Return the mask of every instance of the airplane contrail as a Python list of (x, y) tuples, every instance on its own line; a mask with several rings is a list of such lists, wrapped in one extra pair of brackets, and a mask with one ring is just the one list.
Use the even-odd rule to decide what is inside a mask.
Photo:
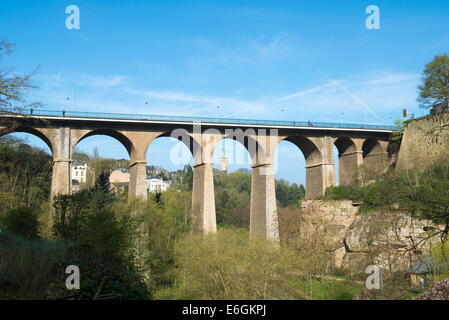
[(338, 88), (342, 90), (348, 94), (350, 96), (357, 102), (363, 106), (373, 115), (379, 120), (382, 120), (367, 104), (355, 95), (345, 88), (341, 86), (333, 79), (325, 74), (321, 71), (317, 69), (317, 71), (325, 77), (330, 81)]

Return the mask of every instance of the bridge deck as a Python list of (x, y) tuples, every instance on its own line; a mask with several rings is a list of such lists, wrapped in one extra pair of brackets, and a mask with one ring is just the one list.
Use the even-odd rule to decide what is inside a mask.
[(94, 120), (108, 119), (111, 120), (126, 120), (149, 121), (175, 122), (194, 123), (230, 124), (237, 125), (249, 125), (277, 127), (305, 127), (314, 128), (355, 129), (364, 129), (378, 131), (384, 131), (389, 132), (394, 131), (397, 127), (388, 125), (372, 124), (340, 123), (306, 121), (259, 120), (251, 119), (219, 118), (213, 117), (198, 117), (176, 116), (154, 115), (131, 114), (115, 113), (87, 112), (37, 109), (25, 109), (18, 112), (12, 111), (3, 113), (3, 116), (29, 116), (67, 118), (82, 118)]

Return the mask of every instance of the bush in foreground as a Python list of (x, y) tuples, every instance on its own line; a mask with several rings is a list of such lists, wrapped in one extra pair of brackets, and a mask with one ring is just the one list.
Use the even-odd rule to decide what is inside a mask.
[(6, 213), (1, 222), (5, 229), (14, 234), (19, 235), (28, 239), (38, 239), (38, 233), (39, 225), (37, 213), (32, 208), (26, 207), (18, 207), (10, 210)]
[(416, 300), (449, 300), (449, 278), (438, 282), (435, 282), (430, 289), (421, 294), (415, 298), (413, 299)]
[(154, 298), (163, 299), (267, 299), (286, 298), (282, 283), (295, 274), (297, 262), (294, 255), (291, 251), (260, 239), (249, 240), (249, 232), (235, 229), (219, 229), (218, 234), (205, 236), (189, 235), (178, 242), (176, 246), (176, 260), (178, 268), (177, 284), (173, 287), (158, 291)]

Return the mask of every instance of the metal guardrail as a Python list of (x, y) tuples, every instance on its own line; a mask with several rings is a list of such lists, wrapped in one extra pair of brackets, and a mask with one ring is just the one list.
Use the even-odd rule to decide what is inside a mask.
[(341, 123), (320, 122), (308, 121), (293, 121), (271, 120), (238, 119), (230, 118), (202, 117), (173, 116), (155, 115), (126, 114), (118, 113), (85, 112), (75, 111), (54, 110), (33, 109), (25, 109), (18, 112), (11, 111), (10, 114), (24, 115), (41, 116), (74, 117), (78, 118), (101, 119), (128, 120), (140, 120), (163, 121), (192, 122), (202, 122), (222, 124), (245, 124), (279, 126), (336, 128), (361, 129), (373, 129), (391, 131), (393, 131), (397, 128), (394, 126), (371, 124)]

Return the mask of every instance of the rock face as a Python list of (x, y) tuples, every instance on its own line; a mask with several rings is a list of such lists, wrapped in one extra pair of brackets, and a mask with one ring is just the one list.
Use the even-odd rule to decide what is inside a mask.
[(301, 206), (302, 215), (301, 216), (303, 220), (301, 228), (303, 230), (302, 235), (306, 236), (310, 232), (322, 231), (329, 250), (336, 250), (344, 246), (344, 241), (348, 229), (353, 222), (358, 209), (352, 205), (352, 201), (347, 200), (341, 201), (332, 201), (311, 200), (307, 201), (304, 201)]
[(385, 211), (381, 212), (374, 212), (357, 216), (347, 232), (345, 242), (347, 254), (343, 260), (342, 266), (346, 268), (355, 263), (351, 260), (361, 258), (356, 256), (359, 255), (365, 259), (359, 262), (359, 268), (365, 267), (369, 264), (378, 264), (383, 266), (386, 270), (393, 271), (402, 271), (406, 270), (413, 264), (417, 263), (420, 254), (424, 251), (428, 251), (432, 242), (435, 244), (437, 240), (436, 238), (429, 241), (425, 241), (428, 237), (428, 228), (434, 226), (431, 221), (414, 219), (405, 213), (401, 212), (394, 212)]
[(422, 240), (427, 237), (426, 228), (433, 226), (430, 221), (414, 219), (402, 212), (374, 212), (357, 216), (347, 232), (345, 240), (346, 245), (349, 252), (367, 252), (379, 249), (396, 250), (411, 248)]
[(334, 253), (334, 267), (343, 268), (354, 274), (364, 273), (366, 266), (373, 264), (380, 264), (387, 270), (393, 271), (406, 270), (417, 261), (419, 254), (429, 249), (430, 242), (437, 243), (438, 239), (434, 238), (430, 241), (422, 241), (428, 237), (426, 230), (430, 227), (435, 227), (430, 221), (414, 219), (405, 213), (385, 211), (362, 214), (358, 214), (358, 208), (353, 206), (351, 201), (330, 201), (310, 200), (303, 203), (301, 207), (301, 237), (307, 237), (310, 233), (322, 231), (324, 243), (327, 250)]

